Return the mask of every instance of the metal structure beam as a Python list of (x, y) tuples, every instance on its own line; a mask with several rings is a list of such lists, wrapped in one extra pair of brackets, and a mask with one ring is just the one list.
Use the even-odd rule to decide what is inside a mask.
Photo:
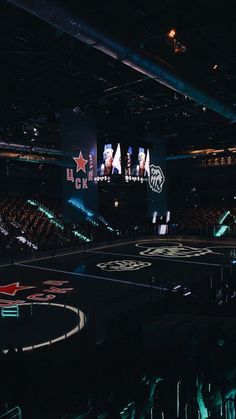
[(68, 8), (68, 6), (57, 0), (7, 0), (11, 3), (21, 8), (69, 34), (89, 46), (101, 51), (105, 54), (119, 61), (142, 74), (151, 78), (173, 90), (186, 96), (201, 105), (206, 107), (232, 121), (236, 122), (236, 112), (234, 108), (227, 105), (187, 81), (176, 73), (168, 64), (164, 62), (158, 57), (149, 56), (140, 50), (135, 50), (108, 36), (93, 27), (83, 20)]

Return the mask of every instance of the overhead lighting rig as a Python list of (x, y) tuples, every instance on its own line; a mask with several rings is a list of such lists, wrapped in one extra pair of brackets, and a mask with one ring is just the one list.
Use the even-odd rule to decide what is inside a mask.
[(176, 33), (176, 29), (172, 28), (172, 30), (171, 28), (167, 34), (167, 41), (168, 43), (171, 47), (174, 52), (174, 53), (178, 54), (185, 53), (187, 50), (186, 46), (182, 44), (178, 38), (177, 37)]

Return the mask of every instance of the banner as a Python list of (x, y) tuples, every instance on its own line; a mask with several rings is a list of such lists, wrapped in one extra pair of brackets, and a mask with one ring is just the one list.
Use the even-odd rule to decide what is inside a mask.
[(97, 212), (98, 203), (97, 188), (97, 184), (93, 181), (97, 174), (97, 147), (96, 128), (95, 121), (90, 117), (82, 113), (76, 113), (72, 110), (66, 110), (61, 113), (61, 132), (63, 156), (63, 189), (64, 217), (64, 221), (76, 224), (84, 220), (87, 216)]
[(147, 154), (145, 169), (148, 174), (147, 195), (148, 199), (147, 212), (148, 217), (153, 217), (154, 212), (156, 212), (158, 217), (165, 215), (167, 211), (167, 198), (166, 187), (167, 183), (166, 160), (166, 140), (159, 138), (154, 134), (149, 133), (146, 138), (147, 141), (150, 145), (150, 149)]

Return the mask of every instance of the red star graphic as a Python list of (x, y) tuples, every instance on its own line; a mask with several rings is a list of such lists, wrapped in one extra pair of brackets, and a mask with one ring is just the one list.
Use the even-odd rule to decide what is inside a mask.
[(84, 159), (81, 150), (79, 156), (80, 157), (73, 157), (73, 158), (77, 165), (76, 172), (79, 172), (81, 169), (85, 174), (86, 172), (85, 165), (87, 164), (88, 160)]
[(33, 288), (37, 288), (34, 286), (20, 286), (18, 281), (14, 283), (8, 284), (9, 285), (0, 286), (0, 293), (8, 295), (15, 296), (16, 292), (21, 290)]

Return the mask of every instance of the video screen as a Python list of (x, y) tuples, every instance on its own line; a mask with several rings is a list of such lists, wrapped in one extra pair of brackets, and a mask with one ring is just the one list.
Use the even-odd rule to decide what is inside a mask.
[(142, 147), (124, 146), (119, 143), (113, 144), (109, 143), (104, 145), (98, 156), (98, 176), (106, 178), (116, 174), (123, 175), (130, 177), (138, 177), (140, 178), (149, 176), (150, 158), (150, 154), (149, 150)]
[(133, 147), (129, 146), (126, 151), (126, 154), (124, 159), (125, 167), (125, 176), (140, 177), (144, 177), (149, 176), (150, 158), (150, 154), (149, 149), (146, 149), (142, 147)]
[(102, 157), (98, 163), (98, 176), (110, 176), (114, 174), (120, 174), (122, 173), (121, 162), (121, 150), (119, 142), (115, 147), (115, 151), (112, 144), (105, 144), (103, 150)]

